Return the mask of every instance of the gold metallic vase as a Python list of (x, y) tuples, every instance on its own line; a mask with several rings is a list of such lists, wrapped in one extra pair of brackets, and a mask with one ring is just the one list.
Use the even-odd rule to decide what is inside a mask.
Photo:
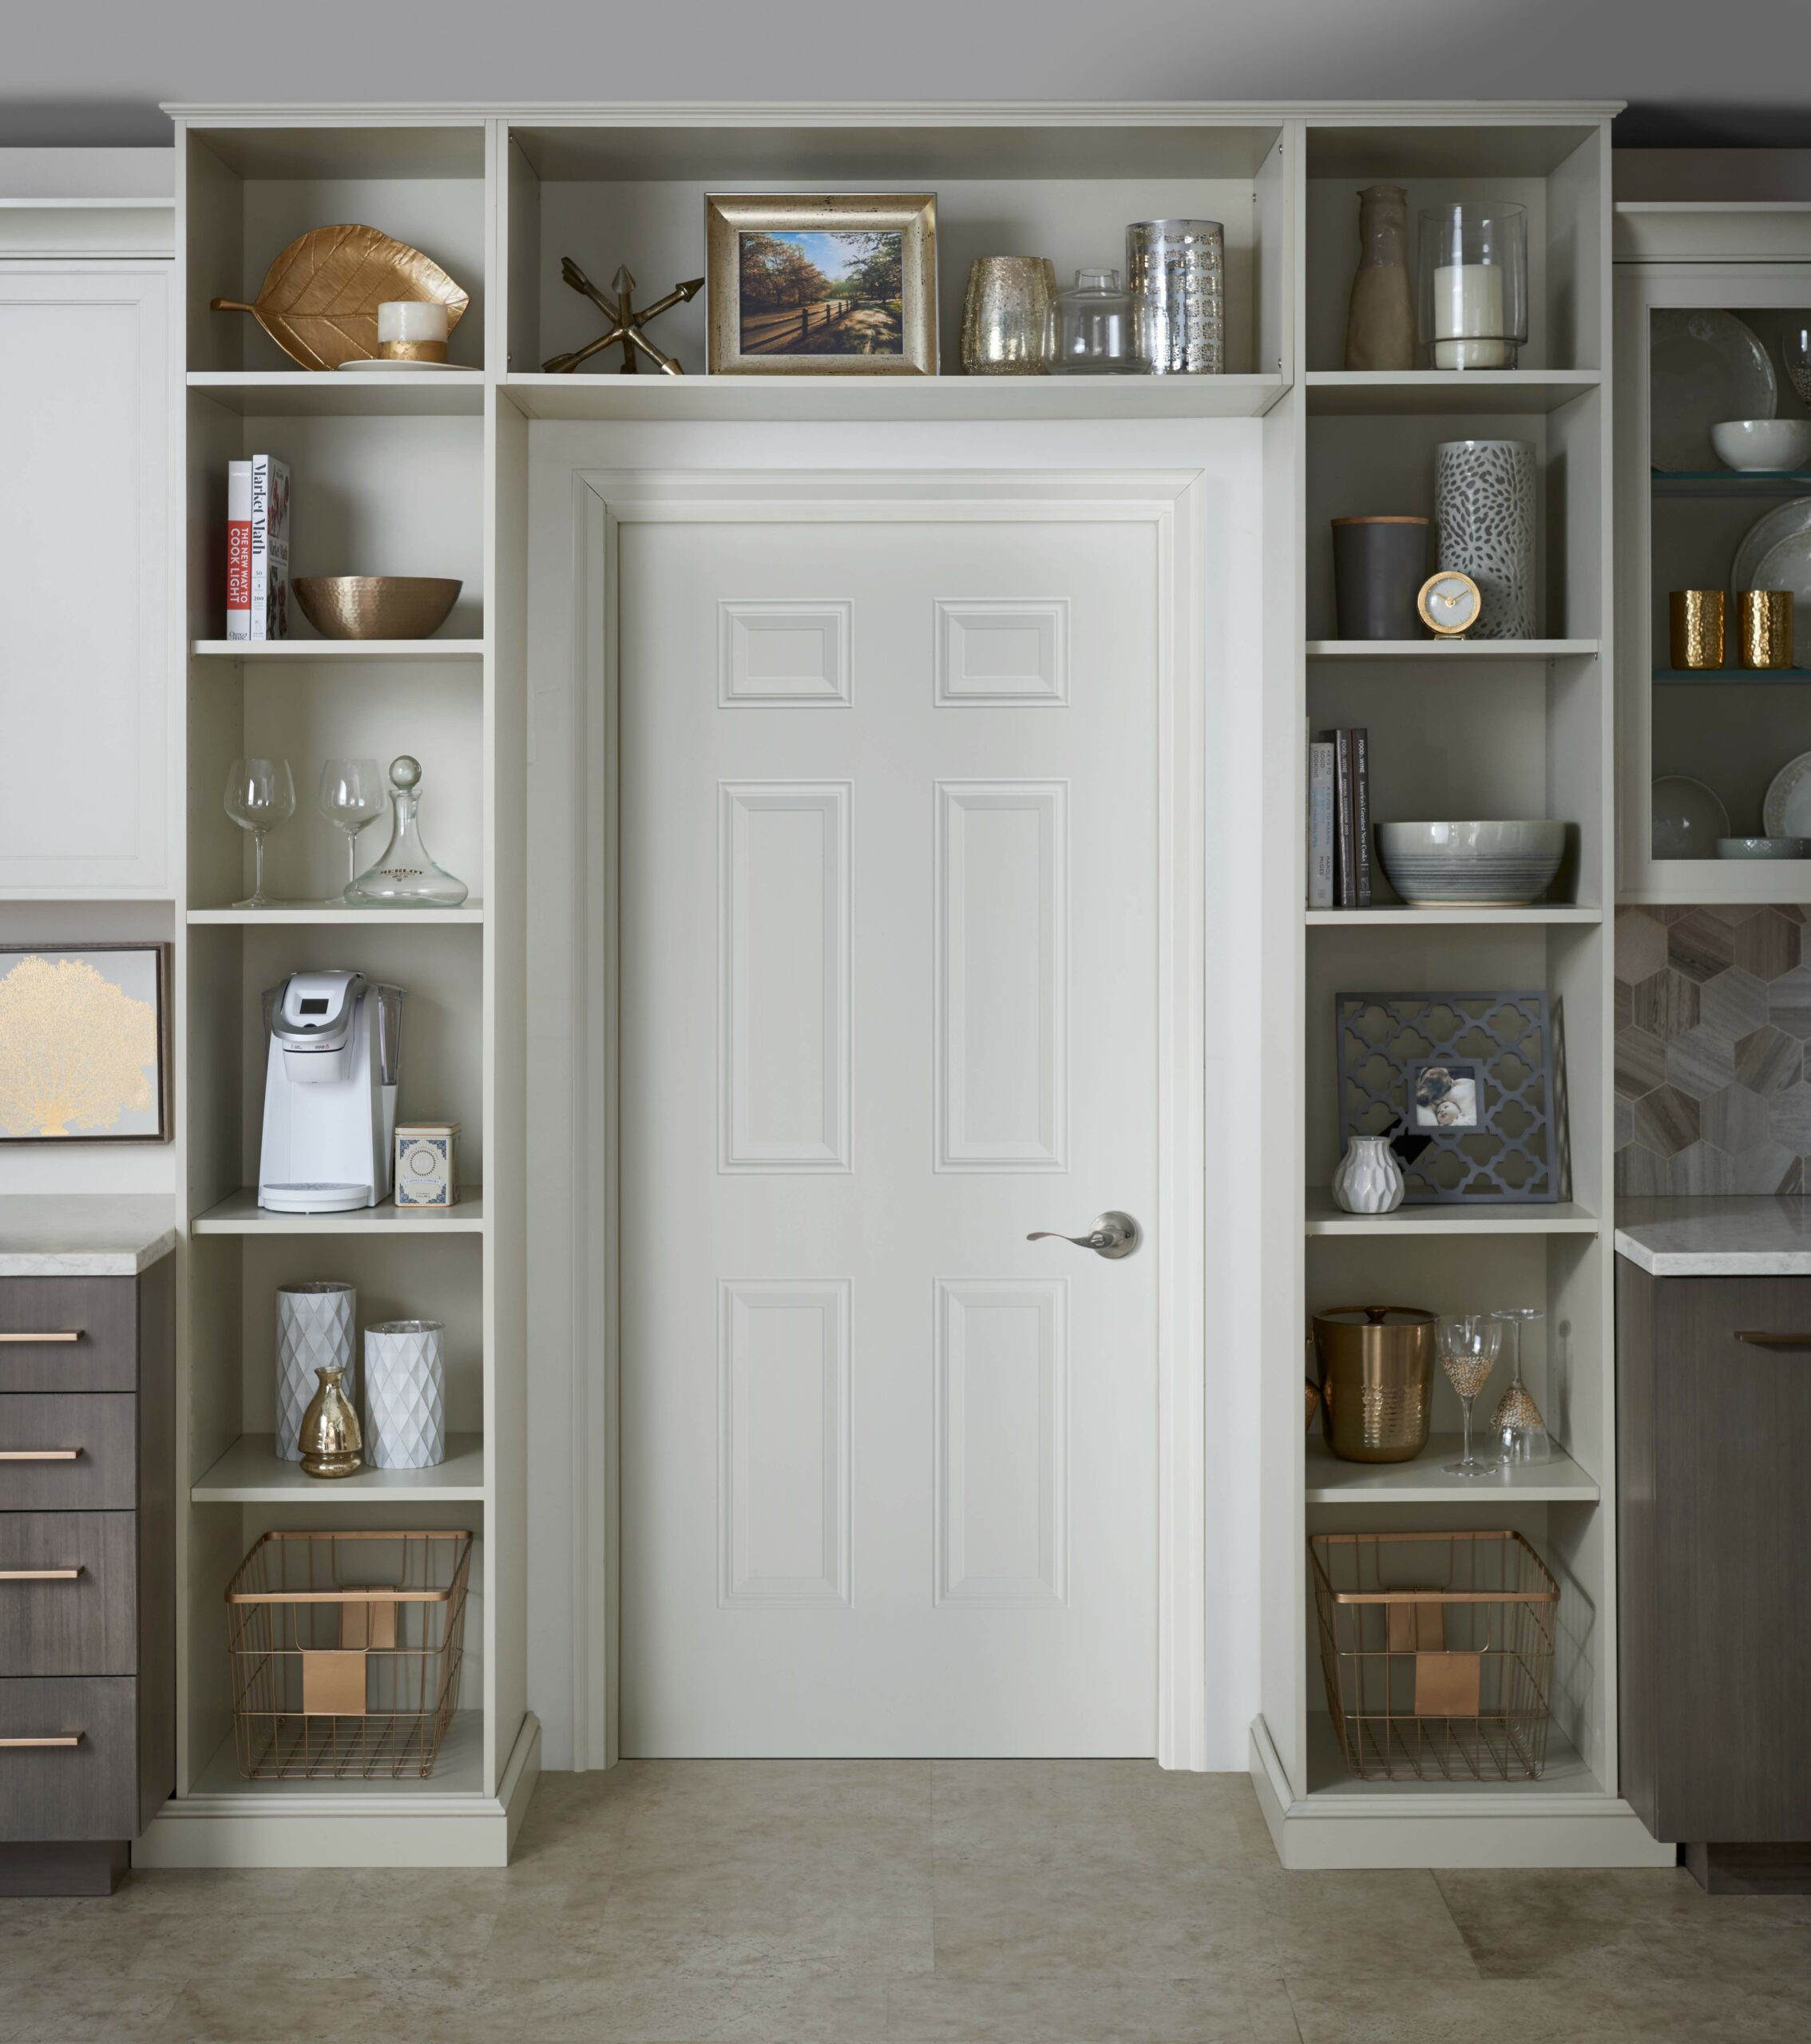
[(1794, 652), (1794, 596), (1789, 591), (1747, 590), (1737, 592), (1740, 666), (1749, 670), (1785, 669), (1793, 667)]
[(1412, 1460), (1426, 1447), (1429, 1435), (1435, 1355), (1436, 1315), (1424, 1309), (1371, 1306), (1330, 1309), (1314, 1316), (1312, 1325), (1320, 1378), (1323, 1434), (1330, 1451), (1340, 1459), (1361, 1463), (1391, 1463)]
[(316, 1478), (337, 1478), (356, 1473), (362, 1466), (362, 1432), (357, 1414), (341, 1390), (343, 1369), (337, 1365), (317, 1369), (319, 1388), (305, 1412), (299, 1428), (300, 1464), (303, 1472)]
[(969, 374), (1043, 374), (1049, 373), (1052, 319), (1056, 289), (1054, 270), (1048, 259), (1018, 256), (983, 256), (973, 262), (969, 273), (961, 333), (961, 351), (964, 372)]
[(1670, 661), (1675, 671), (1721, 669), (1725, 659), (1726, 596), (1722, 589), (1673, 590), (1669, 596)]

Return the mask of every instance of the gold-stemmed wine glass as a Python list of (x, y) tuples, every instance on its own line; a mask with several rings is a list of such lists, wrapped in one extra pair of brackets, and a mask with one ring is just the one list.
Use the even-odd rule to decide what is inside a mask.
[(1444, 1465), (1444, 1472), (1467, 1478), (1496, 1475), (1498, 1462), (1481, 1460), (1472, 1452), (1472, 1431), (1474, 1402), (1490, 1376), (1502, 1341), (1503, 1322), (1490, 1315), (1481, 1313), (1441, 1318), (1437, 1334), (1442, 1367), (1461, 1402), (1464, 1418), (1462, 1458)]

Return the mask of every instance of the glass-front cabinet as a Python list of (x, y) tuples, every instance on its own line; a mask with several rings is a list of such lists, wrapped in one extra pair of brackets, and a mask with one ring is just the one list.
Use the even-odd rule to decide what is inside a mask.
[(1616, 306), (1619, 899), (1658, 903), (1811, 900), (1811, 207), (1619, 208)]

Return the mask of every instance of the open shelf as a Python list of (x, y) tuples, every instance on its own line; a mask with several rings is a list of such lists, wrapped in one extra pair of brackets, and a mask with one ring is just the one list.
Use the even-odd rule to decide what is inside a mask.
[(1467, 664), (1599, 656), (1599, 642), (1595, 639), (1483, 640), (1443, 640), (1430, 636), (1424, 639), (1375, 640), (1325, 639), (1308, 640), (1306, 650), (1310, 660), (1435, 660), (1458, 661)]
[(586, 374), (511, 374), (501, 386), (520, 410), (531, 418), (565, 420), (778, 421), (1088, 420), (1255, 418), (1270, 410), (1288, 387), (1281, 375), (1151, 376), (868, 376)]
[(410, 640), (339, 640), (294, 638), (260, 641), (199, 639), (191, 642), (191, 656), (200, 659), (267, 661), (375, 660), (393, 663), (426, 663), (481, 660), (485, 646), (481, 640), (462, 638)]
[(486, 381), (480, 371), (416, 372), (315, 371), (299, 369), (291, 371), (191, 371), (186, 378), (190, 392), (205, 396), (228, 410), (258, 417), (482, 416)]
[(485, 1220), (483, 1197), (478, 1187), (462, 1190), (459, 1202), (450, 1209), (398, 1208), (388, 1200), (377, 1207), (314, 1214), (277, 1213), (257, 1206), (256, 1188), (244, 1187), (194, 1218), (190, 1230), (197, 1234), (281, 1235), (312, 1234), (368, 1234), (382, 1238), (400, 1235), (482, 1232)]
[(461, 907), (410, 909), (365, 908), (304, 902), (280, 903), (260, 909), (220, 908), (188, 909), (185, 919), (191, 925), (478, 925), (484, 921), (483, 904), (470, 901)]
[(482, 1502), (485, 1495), (483, 1440), (478, 1433), (449, 1433), (446, 1462), (435, 1467), (414, 1470), (366, 1468), (347, 1478), (322, 1479), (306, 1476), (299, 1464), (276, 1458), (271, 1434), (243, 1435), (192, 1486), (191, 1496), (196, 1503), (245, 1503), (292, 1504), (305, 1498), (311, 1506), (370, 1505), (374, 1499), (410, 1503)]
[(1361, 909), (1308, 909), (1304, 912), (1306, 923), (1311, 927), (1343, 925), (1407, 926), (1415, 925), (1433, 926), (1553, 925), (1591, 925), (1603, 922), (1605, 913), (1599, 908), (1540, 904), (1519, 907), (1417, 907), (1404, 905), (1385, 905)]
[(1507, 1499), (1517, 1503), (1599, 1503), (1600, 1487), (1556, 1444), (1548, 1464), (1504, 1468), (1496, 1476), (1464, 1479), (1448, 1476), (1442, 1465), (1460, 1454), (1462, 1436), (1456, 1433), (1433, 1433), (1422, 1455), (1410, 1462), (1362, 1464), (1340, 1460), (1327, 1448), (1317, 1428), (1310, 1432), (1306, 1443), (1305, 1501), (1311, 1504), (1397, 1505), (1415, 1504), (1470, 1505)]
[(1603, 1226), (1598, 1216), (1575, 1202), (1467, 1206), (1439, 1204), (1404, 1206), (1387, 1214), (1350, 1214), (1338, 1208), (1328, 1189), (1315, 1187), (1306, 1194), (1305, 1233), (1310, 1236), (1369, 1235), (1381, 1237), (1508, 1234), (1597, 1234)]
[(1537, 414), (1553, 412), (1602, 385), (1602, 374), (1594, 370), (1417, 370), (1378, 372), (1313, 370), (1306, 376), (1308, 410), (1313, 414), (1389, 416), (1413, 414)]

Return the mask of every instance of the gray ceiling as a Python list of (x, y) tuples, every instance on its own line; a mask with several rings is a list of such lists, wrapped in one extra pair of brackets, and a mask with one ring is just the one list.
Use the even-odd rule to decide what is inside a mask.
[(383, 0), (91, 1), (13, 13), (0, 82), (0, 145), (158, 143), (168, 137), (158, 101), (502, 101), (626, 99), (1012, 99), (1621, 98), (1631, 103), (1616, 138), (1649, 145), (1811, 145), (1811, 30), (1801, 0), (919, 0), (879, 7), (869, 0), (452, 0), (406, 8)]

